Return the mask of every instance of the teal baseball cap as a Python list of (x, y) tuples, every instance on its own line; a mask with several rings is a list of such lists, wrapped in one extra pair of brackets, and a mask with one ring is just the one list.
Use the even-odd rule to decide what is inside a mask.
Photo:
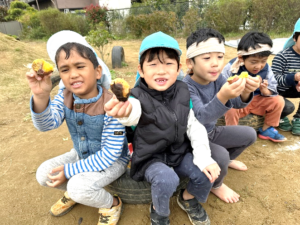
[[(140, 62), (140, 57), (148, 50), (152, 48), (167, 48), (174, 49), (178, 54), (179, 59), (183, 51), (180, 50), (178, 42), (172, 37), (160, 31), (147, 36), (142, 42), (139, 52), (139, 60)], [(140, 79), (140, 75), (137, 71), (136, 80), (136, 82), (134, 86), (137, 86), (139, 83)]]
[(290, 47), (294, 45), (295, 45), (295, 41), (294, 41), (293, 37), (296, 32), (300, 32), (300, 17), (295, 24), (294, 29), (292, 36), (288, 38), (288, 39), (285, 43), (283, 49), (285, 49)]

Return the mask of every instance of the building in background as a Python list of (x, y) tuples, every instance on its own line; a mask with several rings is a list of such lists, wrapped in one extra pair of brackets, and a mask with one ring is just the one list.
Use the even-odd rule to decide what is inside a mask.
[(99, 4), (99, 0), (22, 0), (37, 9), (45, 9), (49, 7), (51, 7), (59, 9), (61, 11), (67, 12), (77, 10), (82, 9), (92, 4), (97, 5), (95, 4)]
[(99, 0), (99, 3), (97, 3), (101, 6), (105, 6), (109, 9), (107, 10), (122, 9), (126, 9), (131, 7), (131, 0)]

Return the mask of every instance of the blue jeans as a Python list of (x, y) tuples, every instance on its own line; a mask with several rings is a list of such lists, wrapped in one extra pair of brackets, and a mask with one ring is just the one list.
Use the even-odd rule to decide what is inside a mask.
[(179, 177), (189, 177), (190, 179), (187, 186), (187, 191), (194, 196), (200, 202), (205, 202), (213, 185), (206, 176), (193, 162), (193, 156), (191, 153), (187, 153), (184, 157), (181, 163), (173, 169), (169, 167), (163, 163), (159, 162), (154, 163), (148, 167), (145, 173), (145, 177), (148, 182), (151, 183), (151, 191), (153, 204), (155, 208), (156, 213), (161, 216), (169, 216), (170, 212), (169, 205), (169, 201), (176, 189), (179, 184)]

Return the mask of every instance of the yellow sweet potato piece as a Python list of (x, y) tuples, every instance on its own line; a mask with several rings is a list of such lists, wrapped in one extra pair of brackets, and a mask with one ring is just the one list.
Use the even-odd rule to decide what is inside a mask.
[(33, 61), (32, 65), (32, 69), (40, 76), (48, 75), (48, 74), (52, 73), (54, 69), (52, 65), (44, 60), (42, 59), (37, 59)]
[(238, 80), (240, 78), (247, 78), (249, 76), (248, 72), (245, 71), (243, 72), (239, 75), (235, 75), (228, 78), (227, 81), (231, 84)]
[(121, 78), (117, 78), (113, 80), (110, 85), (112, 91), (116, 96), (119, 101), (123, 101), (123, 102), (127, 101), (130, 92), (130, 88), (129, 84), (123, 79)]

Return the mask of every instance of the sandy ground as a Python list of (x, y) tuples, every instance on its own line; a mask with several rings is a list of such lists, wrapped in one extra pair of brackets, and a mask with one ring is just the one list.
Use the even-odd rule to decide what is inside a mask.
[[(98, 219), (97, 209), (81, 205), (77, 205), (71, 212), (64, 216), (59, 218), (52, 217), (48, 212), (52, 204), (58, 200), (62, 195), (61, 191), (39, 186), (35, 178), (36, 169), (44, 161), (68, 151), (72, 148), (72, 142), (65, 123), (58, 129), (44, 133), (37, 131), (32, 125), (29, 108), (30, 91), (23, 76), (27, 70), (23, 65), (30, 62), (36, 58), (42, 57), (48, 59), (46, 52), (46, 45), (42, 42), (35, 42), (25, 43), (13, 41), (0, 34), (0, 106), (1, 110), (0, 123), (0, 177), (1, 181), (0, 188), (0, 224), (10, 225), (21, 224), (30, 224), (45, 225), (78, 224), (78, 220), (82, 218), (82, 225), (96, 224)], [(230, 169), (224, 182), (241, 195), (240, 202), (233, 204), (226, 204), (211, 194), (204, 206), (211, 219), (211, 224), (216, 225), (265, 224), (281, 224), (290, 225), (299, 224), (300, 208), (299, 173), (300, 169), (299, 156), (300, 141), (299, 137), (294, 136), (287, 132), (280, 132), (288, 138), (288, 142), (277, 144), (259, 139), (238, 158), (247, 164), (249, 170), (245, 172), (240, 172)], [(133, 85), (137, 65), (138, 51), (141, 40), (132, 41), (117, 41), (112, 44), (124, 47), (127, 66), (121, 69), (114, 69), (113, 73), (128, 80)], [(130, 205), (126, 204), (119, 225), (140, 225), (149, 224), (149, 205)], [(190, 225), (187, 215), (179, 208), (173, 196), (170, 204), (171, 212), (170, 219), (172, 225)], [(236, 49), (226, 48), (226, 62), (235, 56)], [(185, 40), (179, 39), (180, 46), (183, 50), (183, 56), (181, 62), (185, 65)], [(106, 63), (111, 69), (111, 62)]]

